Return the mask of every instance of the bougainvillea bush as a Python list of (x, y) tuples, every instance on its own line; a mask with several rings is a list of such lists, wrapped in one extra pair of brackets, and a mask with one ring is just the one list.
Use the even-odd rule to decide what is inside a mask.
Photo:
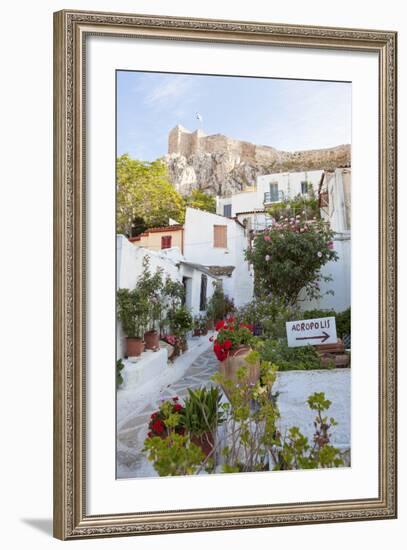
[(329, 281), (330, 277), (321, 275), (321, 269), (328, 261), (337, 261), (338, 256), (334, 249), (334, 233), (326, 222), (317, 219), (309, 221), (298, 215), (294, 218), (284, 218), (274, 222), (271, 227), (254, 239), (253, 247), (245, 252), (249, 262), (254, 265), (256, 292), (268, 294), (282, 298), (285, 304), (292, 305), (297, 303), (300, 293), (303, 289), (309, 299), (321, 297), (320, 285), (321, 281)]
[(214, 353), (219, 361), (223, 361), (231, 354), (241, 346), (249, 346), (253, 336), (253, 325), (249, 324), (238, 323), (235, 317), (228, 318), (230, 319), (220, 321), (216, 324), (215, 328), (218, 332), (214, 341)]

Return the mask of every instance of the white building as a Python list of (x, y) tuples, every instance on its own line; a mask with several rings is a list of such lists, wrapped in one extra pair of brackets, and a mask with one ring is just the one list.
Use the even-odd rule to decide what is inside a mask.
[(274, 203), (280, 202), (291, 199), (299, 195), (303, 195), (306, 199), (312, 190), (317, 197), (319, 187), (324, 174), (324, 170), (317, 170), (315, 171), (293, 172), (285, 172), (263, 175), (257, 177), (255, 186), (249, 190), (231, 195), (233, 196), (222, 198), (217, 196), (217, 205), (216, 210), (217, 214), (237, 219), (249, 229), (259, 230), (263, 230), (271, 223), (271, 219), (267, 214), (266, 209)]
[(322, 274), (330, 276), (333, 281), (321, 284), (321, 293), (332, 288), (334, 295), (325, 295), (319, 300), (306, 303), (304, 309), (318, 308), (342, 311), (350, 307), (351, 303), (351, 168), (338, 168), (334, 171), (324, 173), (319, 190), (319, 197), (321, 217), (330, 223), (331, 229), (335, 232), (334, 243), (334, 248), (339, 257), (338, 262), (329, 262), (321, 270)]
[[(321, 284), (322, 299), (302, 302), (304, 309), (320, 308), (341, 311), (349, 307), (351, 302), (350, 281), (351, 243), (350, 223), (351, 217), (351, 168), (338, 168), (332, 172), (322, 170), (303, 172), (270, 174), (257, 177), (256, 186), (252, 189), (224, 198), (217, 197), (217, 213), (237, 220), (246, 227), (247, 232), (251, 231), (255, 234), (271, 225), (272, 219), (267, 213), (267, 207), (273, 204), (294, 198), (299, 195), (308, 198), (311, 188), (315, 197), (319, 197), (321, 217), (330, 222), (331, 228), (335, 231), (334, 246), (339, 258), (336, 262), (330, 262), (323, 267), (322, 274), (331, 277), (332, 281)], [(334, 294), (324, 294), (329, 290), (333, 290)]]
[(232, 299), (237, 307), (244, 305), (252, 299), (253, 293), (253, 274), (250, 266), (245, 257), (245, 253), (248, 243), (248, 238), (245, 228), (239, 221), (193, 208), (187, 208), (184, 226), (184, 255), (187, 262), (198, 263), (204, 265), (210, 273), (219, 277), (222, 281), (222, 285), (226, 294)]
[[(127, 288), (131, 290), (135, 288), (138, 279), (143, 271), (143, 261), (146, 255), (149, 259), (149, 266), (152, 273), (161, 267), (164, 279), (168, 277), (175, 281), (183, 282), (186, 290), (186, 299), (185, 303), (194, 316), (205, 312), (207, 303), (214, 291), (213, 283), (220, 281), (220, 278), (213, 274), (201, 264), (187, 262), (177, 247), (166, 249), (158, 252), (134, 245), (123, 235), (117, 235), (117, 262), (116, 266), (117, 288)], [(125, 349), (124, 336), (118, 322), (117, 339), (117, 358), (122, 357)]]

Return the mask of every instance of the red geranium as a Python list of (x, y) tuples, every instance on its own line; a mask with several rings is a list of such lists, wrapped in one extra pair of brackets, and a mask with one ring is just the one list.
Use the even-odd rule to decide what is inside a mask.
[(162, 421), (158, 419), (151, 425), (152, 430), (158, 434), (160, 434), (164, 432), (165, 427)]
[(242, 345), (249, 345), (253, 332), (253, 326), (251, 325), (241, 323), (237, 325), (235, 317), (231, 317), (224, 321), (220, 321), (216, 326), (218, 333), (216, 338), (214, 341), (214, 353), (219, 361), (223, 361), (228, 357), (230, 352)]
[(218, 331), (225, 327), (226, 323), (224, 320), (222, 320), (218, 322), (215, 326), (215, 330)]
[(184, 406), (178, 402), (179, 400), (178, 396), (174, 396), (170, 401), (164, 401), (160, 406), (159, 410), (151, 414), (150, 421), (148, 427), (150, 431), (148, 437), (167, 435), (166, 421), (169, 417), (169, 415), (176, 413), (181, 416), (180, 422), (175, 428), (176, 433), (180, 434), (184, 433), (183, 422), (182, 416), (184, 412)]

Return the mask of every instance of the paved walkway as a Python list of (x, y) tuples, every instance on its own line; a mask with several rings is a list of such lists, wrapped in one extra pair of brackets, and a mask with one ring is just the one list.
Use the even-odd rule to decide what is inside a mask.
[[(306, 406), (306, 399), (314, 392), (325, 392), (326, 397), (332, 401), (332, 406), (327, 415), (332, 416), (338, 421), (338, 425), (332, 431), (332, 444), (344, 450), (350, 448), (350, 416), (351, 402), (350, 387), (351, 369), (334, 369), (333, 370), (293, 371), (279, 373), (274, 389), (279, 392), (278, 403), (281, 416), (281, 424), (280, 428), (283, 434), (290, 426), (297, 425), (305, 435), (312, 438), (315, 413)], [(117, 438), (117, 478), (157, 477), (157, 474), (152, 465), (141, 451), (148, 431), (148, 424), (151, 414), (158, 409), (161, 401), (177, 396), (183, 401), (187, 395), (187, 388), (193, 388), (212, 385), (211, 376), (216, 372), (218, 361), (210, 348), (198, 357), (188, 368), (179, 380), (162, 389), (160, 393), (144, 397), (145, 405), (121, 426)]]
[(167, 400), (177, 396), (183, 401), (187, 395), (187, 388), (207, 387), (212, 385), (210, 378), (215, 373), (218, 363), (212, 348), (198, 357), (187, 370), (181, 379), (167, 386), (156, 396), (151, 399), (146, 399), (145, 405), (140, 412), (127, 420), (121, 427), (117, 435), (117, 478), (151, 477), (157, 475), (152, 466), (141, 452), (148, 431), (147, 427), (151, 414), (157, 410), (162, 400)]

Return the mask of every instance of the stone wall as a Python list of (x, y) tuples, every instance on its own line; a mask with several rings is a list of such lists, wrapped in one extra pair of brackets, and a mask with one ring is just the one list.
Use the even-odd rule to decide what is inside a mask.
[(351, 166), (351, 145), (339, 145), (333, 148), (292, 152), (280, 151), (270, 146), (258, 145), (249, 142), (232, 139), (220, 134), (206, 136), (202, 130), (190, 131), (179, 125), (170, 131), (168, 142), (168, 154), (163, 158), (167, 165), (171, 182), (181, 194), (186, 195), (196, 188), (201, 189), (210, 194), (215, 195), (226, 196), (243, 190), (248, 187), (255, 185), (257, 176), (271, 173), (287, 171), (329, 170), (344, 166)]

